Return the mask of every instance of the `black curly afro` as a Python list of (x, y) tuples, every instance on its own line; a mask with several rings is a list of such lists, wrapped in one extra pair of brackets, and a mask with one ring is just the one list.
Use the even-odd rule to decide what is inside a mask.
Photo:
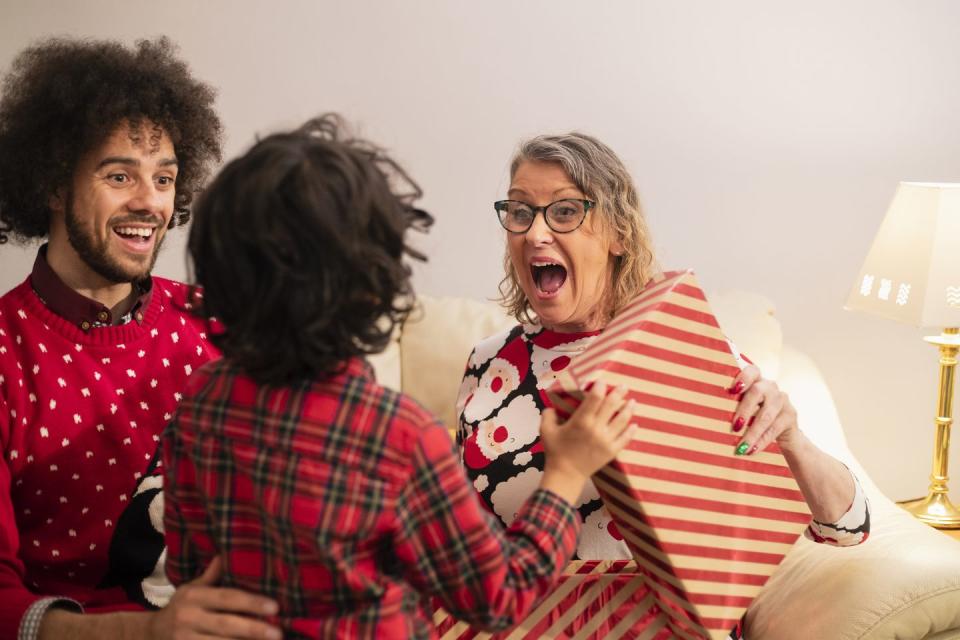
[(157, 124), (172, 140), (178, 160), (175, 206), (171, 227), (186, 222), (189, 216), (189, 206), (216, 162), (221, 158), (222, 125), (213, 107), (215, 90), (194, 78), (168, 38), (138, 41), (132, 49), (116, 41), (98, 41), (55, 38), (36, 43), (18, 55), (3, 82), (0, 103), (0, 244), (12, 236), (23, 241), (46, 236), (50, 220), (49, 200), (53, 194), (68, 186), (80, 157), (102, 144), (119, 125)]

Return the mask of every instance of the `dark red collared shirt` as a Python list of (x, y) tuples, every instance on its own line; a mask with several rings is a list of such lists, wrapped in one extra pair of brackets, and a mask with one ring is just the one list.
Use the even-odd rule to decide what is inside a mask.
[(125, 323), (131, 321), (141, 324), (143, 320), (143, 310), (147, 309), (152, 295), (152, 277), (133, 283), (139, 297), (129, 312), (116, 321), (110, 309), (97, 301), (83, 295), (66, 285), (50, 266), (46, 259), (47, 245), (43, 244), (39, 250), (30, 277), (31, 286), (49, 309), (85, 331), (91, 328)]
[(178, 411), (162, 437), (168, 575), (175, 585), (195, 578), (215, 555), (224, 558), (223, 584), (274, 597), (280, 602), (279, 622), (288, 638), (434, 638), (431, 596), (456, 617), (487, 629), (505, 629), (526, 616), (551, 587), (575, 549), (580, 523), (574, 508), (550, 492), (539, 490), (517, 508), (517, 516), (507, 530), (483, 507), (462, 468), (447, 430), (411, 398), (377, 385), (366, 361), (354, 359), (335, 377), (290, 388), (262, 388), (226, 360), (209, 363), (193, 374)]

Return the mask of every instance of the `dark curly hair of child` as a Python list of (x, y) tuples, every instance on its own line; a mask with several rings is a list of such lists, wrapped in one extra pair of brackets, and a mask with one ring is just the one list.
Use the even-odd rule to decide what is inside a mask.
[(260, 384), (284, 386), (323, 379), (338, 372), (350, 357), (380, 352), (388, 344), (395, 325), (403, 321), (414, 305), (407, 256), (423, 261), (426, 257), (407, 243), (406, 232), (412, 227), (425, 232), (434, 219), (411, 205), (422, 193), (406, 173), (378, 147), (347, 134), (342, 120), (332, 113), (309, 121), (294, 131), (274, 134), (256, 143), (247, 153), (227, 164), (199, 198), (194, 210), (188, 245), (196, 283), (204, 290), (198, 314), (218, 321), (211, 325), (211, 339), (235, 365)]
[(0, 244), (12, 236), (23, 241), (46, 236), (50, 220), (49, 200), (55, 193), (68, 188), (80, 157), (102, 144), (119, 126), (158, 125), (172, 140), (178, 161), (175, 206), (171, 227), (187, 221), (190, 203), (221, 156), (221, 123), (213, 108), (215, 93), (211, 87), (195, 79), (167, 37), (138, 41), (132, 49), (118, 42), (56, 38), (35, 43), (17, 56), (3, 82), (0, 100)]

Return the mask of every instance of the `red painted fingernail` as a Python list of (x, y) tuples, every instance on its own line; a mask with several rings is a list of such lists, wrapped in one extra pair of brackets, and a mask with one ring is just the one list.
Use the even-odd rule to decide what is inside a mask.
[(748, 455), (751, 455), (757, 452), (758, 448), (757, 445), (755, 445), (749, 450)]
[(752, 416), (747, 423), (748, 426), (752, 426), (754, 423), (756, 416)]
[(732, 394), (738, 394), (743, 391), (744, 385), (742, 381), (737, 381), (732, 387), (727, 390)]
[(744, 417), (738, 417), (733, 424), (733, 432), (739, 432), (743, 428), (744, 424)]

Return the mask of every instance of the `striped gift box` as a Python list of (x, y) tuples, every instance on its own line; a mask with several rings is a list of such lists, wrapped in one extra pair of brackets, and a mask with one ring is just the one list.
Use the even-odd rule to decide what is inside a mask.
[(440, 608), (435, 609), (433, 619), (438, 636), (443, 640), (535, 640), (544, 638), (585, 640), (599, 638), (611, 640), (628, 639), (652, 639), (666, 631), (667, 619), (657, 620), (659, 612), (655, 606), (654, 595), (646, 585), (647, 578), (638, 568), (634, 561), (616, 560), (573, 561), (565, 569), (551, 593), (516, 627), (508, 631), (495, 634), (477, 631)]
[(739, 437), (730, 428), (737, 401), (728, 391), (739, 369), (738, 361), (714, 317), (692, 271), (667, 273), (648, 287), (609, 324), (597, 340), (575, 360), (550, 388), (550, 396), (560, 415), (572, 413), (582, 395), (580, 390), (596, 380), (625, 385), (637, 404), (639, 434), (615, 460), (593, 477), (595, 484), (631, 550), (660, 609), (669, 617), (669, 629), (676, 638), (725, 638), (809, 522), (811, 514), (777, 445), (747, 457), (733, 455)]

